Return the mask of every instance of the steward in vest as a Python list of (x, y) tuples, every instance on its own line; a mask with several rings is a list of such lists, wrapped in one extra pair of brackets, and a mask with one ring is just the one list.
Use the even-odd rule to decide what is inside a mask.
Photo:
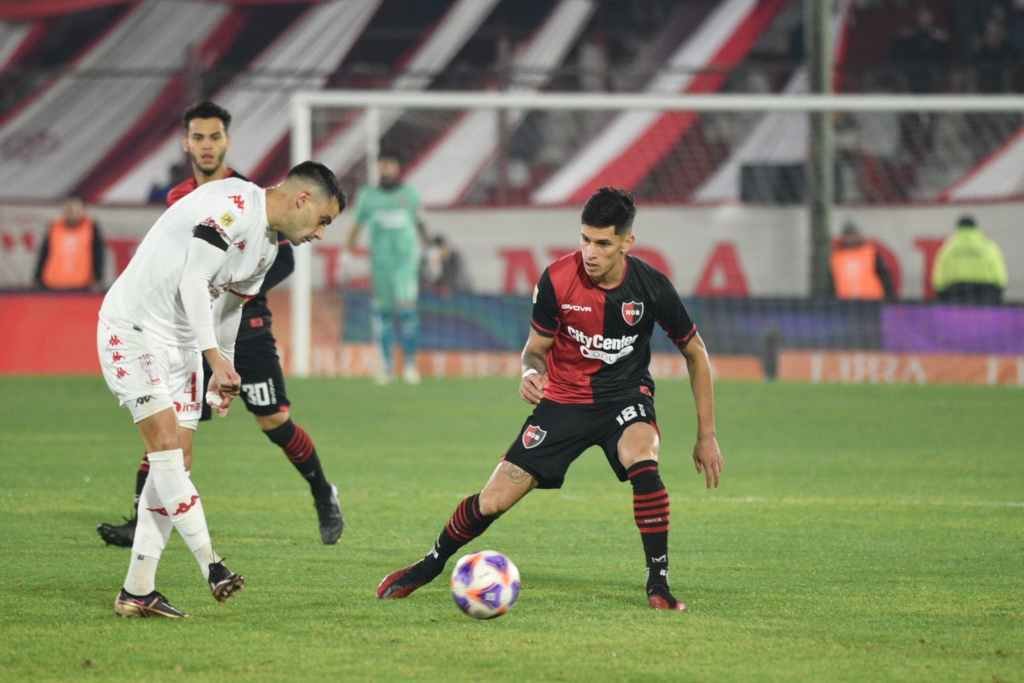
[(964, 216), (959, 219), (955, 232), (945, 240), (937, 255), (932, 275), (932, 283), (940, 301), (957, 303), (1000, 304), (1009, 279), (1003, 254), (999, 246), (981, 232), (972, 216)]
[(830, 271), (833, 295), (838, 299), (849, 300), (890, 300), (895, 298), (890, 274), (875, 244), (865, 239), (856, 225), (847, 222), (833, 248), (830, 261)]
[(97, 223), (85, 213), (82, 201), (77, 198), (70, 198), (66, 202), (61, 216), (51, 223), (41, 246), (35, 274), (35, 282), (39, 288), (51, 290), (86, 290), (101, 285), (104, 271), (104, 242)]

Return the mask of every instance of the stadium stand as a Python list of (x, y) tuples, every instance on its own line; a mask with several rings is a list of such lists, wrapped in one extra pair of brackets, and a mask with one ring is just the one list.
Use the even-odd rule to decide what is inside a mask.
[[(226, 11), (223, 6), (158, 2), (140, 4), (118, 21), (77, 63), (80, 68), (93, 70), (98, 74), (93, 78), (77, 78), (71, 74), (61, 78), (13, 116), (3, 127), (6, 138), (39, 139), (39, 143), (25, 150), (20, 157), (8, 158), (0, 170), (0, 183), (8, 195), (32, 198), (46, 198), (67, 194), (106, 152), (109, 145), (115, 144), (167, 84), (167, 64), (180, 68), (185, 62), (187, 37), (213, 30)], [(132, 77), (109, 72), (130, 63), (137, 70)], [(142, 73), (147, 68), (157, 69), (157, 73)]]
[[(618, 181), (633, 187), (689, 128), (696, 117), (691, 114), (661, 114), (642, 112), (621, 113), (595, 140), (586, 145), (555, 174), (532, 194), (535, 203), (546, 204), (580, 201), (598, 187), (607, 184), (612, 173)], [(715, 92), (721, 85), (725, 76), (717, 72), (704, 72), (696, 76), (680, 71), (687, 66), (713, 64), (719, 69), (728, 69), (745, 56), (754, 41), (780, 9), (783, 2), (771, 1), (729, 0), (720, 5), (678, 49), (669, 61), (666, 72), (655, 77), (644, 89), (648, 92)]]
[[(350, 48), (379, 4), (378, 0), (360, 0), (350, 3), (328, 3), (308, 8), (270, 43), (254, 61), (248, 74), (234, 79), (213, 97), (231, 111), (247, 112), (245, 117), (239, 117), (231, 132), (238, 144), (234, 147), (233, 162), (248, 173), (256, 173), (272, 153), (288, 155), (284, 138), (288, 123), (288, 98), (293, 90), (319, 88)], [(163, 178), (168, 167), (180, 158), (180, 131), (175, 129), (166, 136), (159, 148), (135, 166), (100, 196), (106, 201), (130, 201), (143, 195), (150, 184)]]
[[(499, 126), (499, 117), (496, 112), (479, 110), (464, 115), (442, 135), (440, 139), (411, 165), (408, 175), (409, 181), (418, 188), (424, 202), (433, 205), (448, 205), (456, 203), (494, 155), (502, 136)], [(543, 87), (577, 39), (594, 9), (590, 0), (563, 0), (556, 5), (528, 42), (518, 48), (511, 60), (508, 89), (530, 91)], [(517, 126), (524, 112), (510, 112), (505, 121), (506, 133)]]
[[(800, 92), (800, 4), (782, 1), (714, 0), (674, 3), (655, 0), (629, 7), (600, 0), (513, 3), (494, 0), (416, 3), (414, 9), (378, 0), (347, 3), (180, 3), (154, 0), (107, 3), (72, 13), (34, 12), (31, 21), (5, 21), (0, 56), (0, 143), (12, 161), (4, 170), (19, 177), (1, 191), (11, 198), (55, 198), (70, 190), (92, 201), (141, 201), (178, 158), (176, 111), (202, 95), (254, 113), (239, 120), (240, 167), (259, 181), (270, 182), (287, 169), (287, 107), (267, 89), (285, 95), (296, 88), (347, 87), (409, 90), (478, 88), (560, 90), (605, 87), (612, 92)], [(728, 113), (662, 115), (651, 121), (642, 114), (588, 113), (585, 117), (525, 111), (502, 123), (503, 144), (461, 145), (462, 135), (493, 126), (493, 116), (453, 111), (381, 112), (380, 127), (387, 145), (401, 147), (430, 206), (573, 202), (613, 175), (647, 201), (798, 201), (802, 191), (803, 117)], [(1020, 115), (935, 113), (928, 116), (844, 115), (836, 120), (838, 202), (870, 203), (991, 198), (1019, 192)], [(1022, 42), (1015, 15), (1000, 14), (996, 2), (964, 3), (928, 1), (933, 30), (946, 37), (943, 67), (915, 68), (910, 39), (918, 29), (917, 4), (878, 2), (838, 3), (845, 18), (837, 48), (836, 83), (841, 92), (992, 89), (992, 53), (980, 50), (988, 31), (1014, 51)], [(353, 186), (364, 181), (361, 111), (319, 112), (316, 151)], [(64, 137), (81, 122), (106, 127), (106, 142), (81, 155)], [(589, 75), (581, 54), (592, 45), (602, 45), (603, 73)], [(129, 38), (159, 21), (161, 40), (146, 40), (145, 53)], [(34, 114), (70, 97), (87, 104), (39, 117)], [(1015, 68), (1008, 68), (1005, 87), (1017, 87)], [(28, 155), (33, 162), (28, 174), (18, 172)]]
[[(391, 64), (388, 60), (399, 59), (394, 69), (398, 73), (384, 85), (389, 88), (399, 90), (422, 90), (428, 87), (435, 77), (446, 68), (457, 53), (497, 4), (497, 0), (458, 0), (441, 16), (424, 24), (431, 27), (425, 35), (411, 27), (406, 34), (394, 28), (395, 24), (390, 24), (389, 39), (375, 41), (371, 38), (361, 42), (367, 44), (382, 43), (374, 53), (352, 55), (356, 64), (377, 63)], [(333, 168), (339, 176), (354, 184), (362, 181), (362, 167), (357, 170), (357, 179), (347, 175), (365, 154), (364, 115), (359, 113), (333, 122), (329, 131), (320, 137), (316, 152), (318, 157)], [(385, 135), (404, 113), (396, 109), (382, 112), (378, 125), (381, 135)], [(367, 80), (350, 76), (346, 79), (338, 77), (333, 82), (334, 87), (358, 87), (367, 85)], [(417, 7), (430, 7), (426, 4)]]

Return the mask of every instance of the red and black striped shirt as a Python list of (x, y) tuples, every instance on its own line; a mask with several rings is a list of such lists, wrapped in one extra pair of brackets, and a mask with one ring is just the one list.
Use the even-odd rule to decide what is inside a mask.
[(653, 395), (654, 383), (649, 371), (651, 335), (657, 322), (675, 343), (687, 343), (697, 330), (673, 286), (666, 276), (642, 260), (627, 255), (624, 278), (618, 286), (607, 290), (595, 285), (584, 270), (581, 253), (577, 251), (554, 262), (543, 272), (535, 291), (531, 325), (539, 334), (555, 338), (547, 359), (549, 382), (544, 394), (547, 399), (560, 403), (584, 404), (618, 400), (645, 390)]

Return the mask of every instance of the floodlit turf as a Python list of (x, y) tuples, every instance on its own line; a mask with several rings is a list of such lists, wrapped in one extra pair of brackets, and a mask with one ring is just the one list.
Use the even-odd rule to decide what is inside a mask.
[(688, 615), (656, 613), (645, 606), (640, 548), (628, 486), (617, 483), (596, 449), (578, 460), (563, 491), (533, 493), (468, 549), (494, 548), (510, 555), (523, 573), (522, 597), (508, 617), (476, 623), (456, 610), (443, 578), (404, 601), (378, 602), (373, 590), (385, 573), (423, 555), (459, 498), (478, 490), (528, 412), (511, 380), (450, 381), (378, 388), (364, 381), (291, 381), (296, 418), (312, 434), (331, 477), (339, 486), (348, 525), (339, 546), (320, 546), (307, 488), (281, 453), (262, 436), (244, 410), (199, 430), (194, 476), (203, 498), (217, 548), (248, 580), (247, 589), (225, 606), (214, 603), (181, 539), (172, 536), (157, 586), (194, 618), (181, 622), (117, 619), (110, 608), (127, 566), (127, 550), (102, 546), (93, 526), (127, 514), (140, 447), (126, 412), (118, 409), (99, 379), (0, 379), (4, 404), (0, 427), (0, 680), (154, 680), (203, 681), (419, 679), (423, 680), (1020, 681), (1024, 660), (1024, 392), (1012, 389), (720, 384), (718, 432), (728, 461), (721, 490), (706, 492), (690, 461), (694, 421), (687, 384), (662, 382), (657, 409), (664, 438), (662, 475), (672, 495), (671, 584), (692, 607)]

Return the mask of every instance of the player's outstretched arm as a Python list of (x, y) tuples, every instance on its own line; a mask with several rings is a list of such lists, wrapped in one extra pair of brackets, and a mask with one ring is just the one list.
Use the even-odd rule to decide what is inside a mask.
[(532, 404), (537, 404), (543, 397), (544, 390), (548, 381), (546, 360), (548, 352), (554, 344), (554, 338), (542, 335), (532, 328), (522, 353), (522, 378), (520, 388), (520, 394), (523, 399)]
[(704, 474), (707, 488), (717, 488), (724, 463), (716, 435), (713, 381), (710, 360), (704, 343), (698, 332), (685, 343), (678, 346), (686, 360), (691, 387), (695, 402), (698, 426), (697, 441), (693, 450), (693, 459), (697, 472)]

